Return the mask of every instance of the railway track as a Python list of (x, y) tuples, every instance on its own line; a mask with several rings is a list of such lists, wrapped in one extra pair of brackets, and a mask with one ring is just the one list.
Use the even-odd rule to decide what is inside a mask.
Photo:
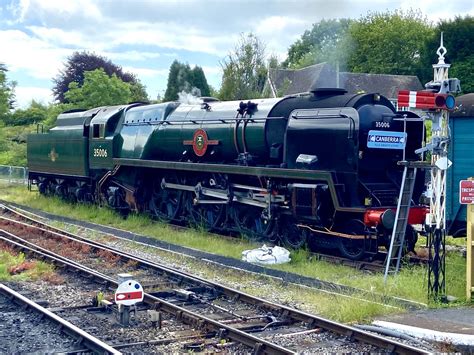
[[(49, 353), (58, 352), (65, 352), (66, 349), (69, 354), (93, 353), (112, 354), (117, 355), (122, 353), (107, 344), (52, 312), (3, 284), (0, 284), (0, 293), (10, 302), (16, 306), (20, 306), (20, 312), (26, 309), (32, 310), (40, 315), (42, 324), (45, 320), (55, 324), (57, 328), (68, 337), (74, 338), (74, 342), (68, 344), (69, 348), (50, 349), (50, 347), (39, 351), (45, 350)], [(12, 310), (7, 310), (2, 308), (2, 317), (4, 322), (11, 312), (18, 311), (18, 309)], [(22, 321), (24, 321), (25, 315), (21, 315)], [(60, 344), (64, 347), (64, 342)], [(49, 326), (45, 325), (46, 329)], [(42, 335), (47, 337), (47, 334)], [(38, 351), (38, 348), (33, 351)]]
[[(379, 272), (383, 272), (385, 268), (384, 263), (386, 258), (387, 252), (380, 252), (374, 259), (369, 261), (365, 260), (356, 261), (347, 259), (343, 257), (325, 254), (315, 253), (311, 253), (311, 258), (318, 260), (320, 260), (334, 264), (348, 266), (356, 269), (375, 273)], [(428, 259), (419, 257), (415, 255), (411, 255), (404, 258), (405, 262), (415, 265), (428, 264)]]
[[(263, 300), (232, 289), (132, 255), (68, 233), (49, 230), (38, 225), (32, 225), (9, 218), (1, 217), (1, 240), (32, 255), (69, 268), (73, 268), (112, 287), (116, 287), (117, 283), (113, 277), (118, 271), (126, 272), (133, 268), (134, 273), (144, 286), (146, 293), (144, 302), (150, 307), (173, 316), (208, 332), (212, 332), (229, 341), (243, 344), (256, 352), (265, 353), (289, 353), (307, 351), (335, 351), (334, 343), (343, 344), (352, 350), (360, 347), (362, 343), (376, 346), (368, 351), (386, 351), (400, 353), (427, 353), (420, 349), (317, 316)], [(313, 338), (324, 334), (326, 349), (317, 348), (318, 342)], [(110, 265), (97, 263), (98, 256), (105, 258)], [(48, 249), (57, 245), (56, 253)], [(72, 253), (74, 260), (63, 255)], [(291, 348), (286, 348), (285, 343), (292, 343)]]
[[(153, 238), (114, 228), (85, 222), (81, 222), (71, 219), (37, 211), (24, 206), (14, 204), (10, 205), (0, 204), (0, 209), (5, 214), (33, 224), (37, 223), (53, 230), (63, 233), (68, 233), (45, 224), (51, 220), (55, 220), (72, 225), (113, 236), (117, 240), (138, 242), (168, 252), (207, 261), (225, 267), (235, 268), (254, 273), (262, 273), (269, 277), (302, 286), (314, 288), (327, 293), (350, 297), (356, 294), (366, 300), (371, 300), (383, 304), (388, 304), (407, 309), (413, 310), (428, 307), (425, 304), (397, 297), (366, 291), (361, 289), (313, 278), (281, 271), (263, 266), (242, 262), (237, 260), (163, 242)], [(314, 254), (310, 257), (332, 263), (352, 267), (370, 272), (377, 272), (383, 270), (383, 259), (377, 262), (353, 261), (340, 257), (323, 254)], [(177, 226), (177, 228), (185, 229), (188, 227)]]
[[(356, 260), (352, 260), (336, 255), (318, 252), (310, 252), (310, 258), (323, 261), (330, 263), (354, 268), (355, 269), (371, 273), (384, 272), (384, 264), (387, 252), (380, 252), (371, 259)], [(10, 207), (8, 202), (0, 200), (0, 207), (3, 203), (4, 207), (10, 211), (18, 213), (26, 212), (37, 216), (38, 217), (43, 218), (42, 217), (33, 212), (26, 210), (24, 206), (19, 205), (12, 203)], [(428, 264), (428, 259), (419, 257), (415, 255), (410, 255), (404, 258), (404, 262), (415, 265)], [(176, 223), (170, 223), (169, 226), (179, 231), (188, 231), (191, 227), (184, 226)], [(221, 238), (227, 238), (233, 241), (235, 237), (225, 234), (216, 234)], [(211, 235), (216, 233), (209, 232)]]

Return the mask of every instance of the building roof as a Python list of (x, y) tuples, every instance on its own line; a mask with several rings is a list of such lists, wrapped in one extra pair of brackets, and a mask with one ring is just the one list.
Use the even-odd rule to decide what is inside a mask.
[(411, 90), (415, 91), (424, 89), (417, 76), (377, 74), (358, 73), (340, 72), (338, 77), (337, 73), (332, 66), (326, 63), (320, 63), (301, 69), (296, 70), (280, 69), (270, 69), (269, 78), (274, 89), (280, 95), (288, 95), (302, 92), (306, 92), (313, 88), (334, 87), (339, 87), (344, 88), (350, 93), (355, 93), (364, 92), (368, 93), (375, 92), (379, 93), (390, 99), (396, 99), (399, 90)]
[(457, 109), (455, 109), (453, 113), (449, 116), (453, 118), (460, 117), (474, 117), (474, 93), (469, 93), (471, 94), (467, 94), (460, 96), (456, 97), (456, 103)]

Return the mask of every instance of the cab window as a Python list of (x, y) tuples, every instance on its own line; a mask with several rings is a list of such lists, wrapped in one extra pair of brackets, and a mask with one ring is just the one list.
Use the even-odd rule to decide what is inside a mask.
[(105, 124), (95, 124), (91, 127), (93, 127), (93, 131), (92, 138), (104, 138), (105, 136)]

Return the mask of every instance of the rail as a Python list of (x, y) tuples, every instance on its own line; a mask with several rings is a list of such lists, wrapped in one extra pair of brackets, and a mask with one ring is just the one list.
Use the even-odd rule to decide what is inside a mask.
[(27, 307), (31, 308), (45, 316), (52, 321), (60, 326), (64, 332), (78, 340), (78, 344), (81, 343), (89, 349), (96, 353), (109, 354), (114, 354), (118, 355), (122, 353), (105, 343), (60, 317), (29, 299), (11, 289), (3, 284), (0, 284), (0, 293), (2, 293), (15, 302), (26, 306)]
[[(262, 307), (269, 309), (280, 310), (289, 317), (295, 320), (299, 320), (316, 327), (328, 330), (334, 333), (349, 336), (353, 339), (399, 353), (410, 354), (421, 354), (426, 352), (401, 343), (362, 331), (356, 328), (335, 322), (321, 317), (263, 300), (195, 276), (175, 270), (106, 246), (98, 242), (86, 241), (80, 237), (60, 230), (48, 231), (42, 228), (30, 226), (52, 234), (58, 236), (81, 243), (85, 243), (91, 247), (105, 249), (125, 259), (133, 260), (143, 267), (151, 269), (169, 275), (173, 275), (183, 281), (187, 280), (190, 284), (212, 287), (231, 297), (242, 300), (250, 304), (258, 304)], [(180, 307), (160, 298), (147, 294), (145, 294), (145, 302), (151, 304), (159, 304), (161, 309), (172, 314), (179, 314), (190, 323), (194, 323), (198, 320), (217, 330), (224, 329), (228, 336), (232, 339), (255, 349), (258, 345), (263, 353), (292, 353), (287, 349), (283, 348), (232, 327)], [(34, 252), (46, 255), (50, 259), (58, 259), (72, 267), (76, 268), (112, 285), (116, 284), (116, 282), (97, 272), (28, 242), (5, 231), (0, 231), (2, 241), (15, 238), (15, 242), (9, 241), (12, 245), (19, 243), (29, 245), (26, 249), (33, 248)], [(15, 222), (24, 225), (23, 222)], [(16, 221), (10, 220), (11, 224)]]

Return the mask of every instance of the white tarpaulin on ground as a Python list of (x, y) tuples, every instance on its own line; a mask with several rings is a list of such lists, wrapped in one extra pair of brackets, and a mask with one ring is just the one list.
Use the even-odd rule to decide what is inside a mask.
[(474, 346), (474, 335), (470, 334), (450, 333), (437, 331), (435, 330), (416, 327), (407, 325), (384, 321), (375, 321), (371, 324), (385, 328), (398, 331), (414, 337), (420, 338), (429, 341), (433, 341), (447, 343), (451, 343), (455, 345), (461, 345)]
[(277, 264), (286, 263), (290, 261), (290, 252), (286, 249), (278, 246), (272, 247), (268, 247), (265, 244), (261, 247), (256, 249), (250, 250), (246, 250), (242, 252), (242, 260), (247, 262), (261, 264)]

